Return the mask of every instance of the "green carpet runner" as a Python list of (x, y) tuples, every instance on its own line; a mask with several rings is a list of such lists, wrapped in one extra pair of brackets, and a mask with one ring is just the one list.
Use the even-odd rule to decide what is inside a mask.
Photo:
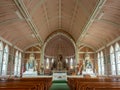
[(68, 86), (66, 81), (62, 81), (56, 80), (58, 81), (53, 81), (52, 85), (50, 89), (51, 90), (70, 90), (69, 86)]

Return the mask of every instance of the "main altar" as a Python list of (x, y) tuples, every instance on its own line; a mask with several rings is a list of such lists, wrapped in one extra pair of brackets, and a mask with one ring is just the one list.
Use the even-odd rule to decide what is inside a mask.
[(60, 80), (65, 80), (66, 82), (67, 78), (67, 72), (53, 72), (53, 81)]

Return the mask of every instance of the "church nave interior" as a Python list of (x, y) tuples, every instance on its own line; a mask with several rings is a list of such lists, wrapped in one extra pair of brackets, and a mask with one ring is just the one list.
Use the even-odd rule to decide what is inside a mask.
[(0, 0), (0, 90), (119, 90), (120, 88), (120, 0)]

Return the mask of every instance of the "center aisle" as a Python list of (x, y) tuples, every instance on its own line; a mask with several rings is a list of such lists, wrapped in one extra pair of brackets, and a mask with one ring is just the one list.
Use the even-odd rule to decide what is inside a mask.
[(59, 81), (61, 82), (57, 81), (53, 81), (52, 85), (50, 89), (51, 90), (70, 90), (69, 85), (68, 87), (67, 82), (62, 81), (64, 82)]

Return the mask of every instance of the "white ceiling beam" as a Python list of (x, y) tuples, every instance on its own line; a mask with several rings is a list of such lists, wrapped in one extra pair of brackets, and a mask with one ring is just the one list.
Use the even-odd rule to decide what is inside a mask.
[(93, 54), (97, 52), (84, 52), (80, 51), (77, 53), (82, 54), (86, 54), (84, 53)]
[(40, 44), (41, 46), (43, 43), (43, 42), (39, 34), (38, 29), (33, 21), (31, 16), (28, 11), (23, 1), (21, 0), (14, 0), (14, 1), (16, 5), (19, 9), (21, 13), (24, 17), (29, 26), (30, 26), (31, 30), (35, 36), (35, 37), (38, 41)]
[(23, 49), (24, 51), (24, 52), (29, 48), (33, 46), (39, 45), (40, 47), (40, 44), (39, 43), (35, 43), (27, 46)]
[(106, 45), (107, 47), (115, 43), (115, 42), (120, 41), (120, 36), (118, 37)]
[(7, 7), (8, 6), (12, 6), (16, 4), (6, 3), (0, 3), (0, 6), (6, 6)]
[(40, 51), (27, 51), (24, 53), (38, 53), (38, 54), (42, 52)]
[(0, 36), (0, 40), (9, 45), (10, 46), (14, 46), (14, 48), (22, 52), (24, 51), (22, 50), (16, 46), (14, 45), (10, 42)]
[(98, 2), (95, 9), (94, 10), (94, 11), (89, 19), (89, 21), (88, 22), (82, 30), (82, 31), (77, 41), (77, 44), (79, 44), (79, 43), (86, 34), (86, 33), (88, 30), (88, 29), (93, 22), (96, 16), (97, 16), (105, 2), (107, 1), (105, 0), (98, 0)]
[(95, 51), (97, 50), (97, 48), (85, 43), (81, 42), (78, 47), (80, 47), (82, 45), (90, 48)]
[(98, 49), (96, 52), (98, 52), (102, 50), (106, 47), (108, 47), (113, 44), (119, 41), (120, 41), (120, 36), (118, 37), (109, 43)]

